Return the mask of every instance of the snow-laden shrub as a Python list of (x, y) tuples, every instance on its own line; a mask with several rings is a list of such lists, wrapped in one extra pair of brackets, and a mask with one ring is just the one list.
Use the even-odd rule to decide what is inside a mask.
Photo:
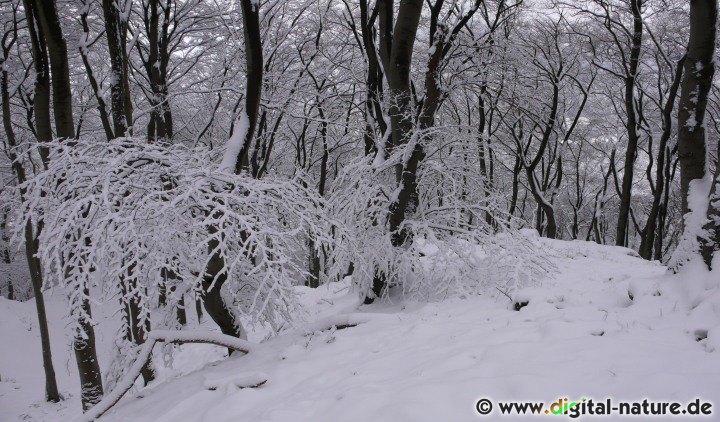
[(91, 316), (84, 314), (80, 304), (93, 293), (92, 301), (123, 298), (136, 301), (140, 306), (139, 324), (149, 318), (150, 303), (157, 293), (159, 284), (170, 273), (175, 293), (170, 292), (170, 301), (184, 292), (200, 291), (208, 262), (215, 252), (222, 257), (225, 265), (219, 273), (228, 274), (227, 289), (237, 306), (233, 311), (247, 321), (265, 324), (276, 330), (290, 319), (296, 308), (293, 284), (305, 276), (305, 263), (294, 259), (297, 251), (307, 247), (303, 240), (310, 232), (319, 248), (329, 242), (330, 225), (322, 212), (322, 201), (301, 179), (283, 180), (267, 177), (261, 180), (216, 170), (213, 153), (205, 147), (191, 148), (181, 145), (150, 144), (140, 139), (125, 138), (107, 142), (81, 140), (71, 144), (56, 142), (44, 144), (51, 152), (49, 168), (30, 178), (22, 187), (27, 190), (26, 200), (17, 211), (20, 216), (42, 226), (40, 251), (47, 283), (65, 286), (70, 295), (70, 311), (76, 321), (91, 320)]
[[(401, 152), (383, 162), (366, 158), (346, 166), (335, 181), (328, 201), (329, 213), (339, 220), (348, 233), (348, 239), (338, 244), (333, 257), (336, 263), (332, 268), (342, 271), (352, 266), (353, 281), (361, 296), (367, 295), (371, 288), (374, 275), (378, 272), (387, 275), (390, 286), (399, 287), (405, 297), (415, 300), (439, 300), (455, 295), (483, 293), (500, 289), (504, 292), (513, 291), (532, 283), (546, 274), (553, 265), (542, 256), (536, 242), (514, 229), (514, 221), (504, 211), (500, 196), (491, 192), (482, 193), (482, 178), (478, 172), (472, 172), (460, 163), (449, 160), (431, 160), (424, 162), (418, 175), (419, 206), (406, 217), (403, 228), (412, 234), (413, 241), (401, 247), (393, 247), (387, 226), (388, 210), (397, 193), (395, 187), (394, 164), (399, 158)], [(332, 273), (330, 277), (340, 277), (342, 273)]]

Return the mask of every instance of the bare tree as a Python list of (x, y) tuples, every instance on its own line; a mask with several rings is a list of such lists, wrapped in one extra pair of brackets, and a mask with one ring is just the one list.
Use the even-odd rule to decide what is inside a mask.
[[(25, 10), (29, 17), (30, 12), (37, 20), (43, 36), (38, 42), (45, 44), (50, 63), (51, 81), (53, 96), (53, 106), (56, 133), (58, 138), (68, 140), (74, 139), (75, 133), (73, 118), (72, 89), (71, 90), (67, 49), (60, 22), (55, 1), (47, 1), (27, 0), (32, 9)], [(84, 317), (92, 314), (90, 303), (86, 298), (80, 306), (82, 310), (79, 324), (80, 328), (73, 339), (73, 344), (81, 382), (81, 398), (84, 411), (102, 399), (103, 392), (101, 376), (96, 350), (94, 329), (88, 318)]]
[[(11, 162), (18, 184), (24, 183), (27, 179), (25, 169), (16, 151), (17, 142), (13, 126), (10, 101), (16, 92), (10, 92), (9, 81), (9, 60), (18, 40), (18, 28), (21, 17), (19, 10), (19, 2), (11, 2), (6, 2), (12, 12), (12, 18), (4, 21), (7, 25), (3, 28), (2, 45), (0, 91), (2, 95), (2, 116), (6, 139), (5, 150)], [(38, 318), (38, 324), (41, 343), (43, 364), (45, 375), (45, 396), (47, 401), (58, 402), (60, 398), (53, 364), (43, 292), (43, 281), (40, 262), (36, 256), (37, 250), (37, 234), (30, 222), (25, 224), (24, 235), (24, 244), (26, 257), (29, 268)], [(34, 17), (26, 2), (26, 24), (33, 25)], [(44, 81), (36, 81), (36, 89), (40, 83), (41, 100), (44, 96)], [(40, 40), (34, 40), (33, 47), (40, 49)], [(10, 253), (6, 249), (5, 256)], [(43, 107), (42, 102), (38, 106)], [(25, 195), (22, 191), (21, 197)]]
[[(247, 70), (245, 102), (245, 107), (240, 118), (242, 127), (234, 129), (239, 133), (233, 134), (221, 166), (226, 170), (234, 171), (236, 175), (249, 170), (249, 153), (252, 142), (259, 111), (263, 78), (263, 55), (260, 28), (260, 3), (253, 0), (241, 0), (245, 50)], [(208, 264), (203, 283), (205, 308), (207, 312), (219, 326), (224, 334), (245, 339), (245, 334), (240, 324), (229, 310), (221, 295), (221, 289), (227, 278), (228, 274), (224, 270), (225, 266), (224, 259), (218, 252), (214, 252)], [(218, 241), (214, 239), (209, 245), (210, 252), (218, 250)]]

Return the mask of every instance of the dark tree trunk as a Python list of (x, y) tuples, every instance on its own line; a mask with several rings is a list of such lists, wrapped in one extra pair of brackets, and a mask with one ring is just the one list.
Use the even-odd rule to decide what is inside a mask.
[[(203, 289), (203, 303), (207, 313), (219, 327), (222, 333), (228, 335), (240, 338), (246, 338), (240, 322), (236, 320), (232, 312), (228, 309), (226, 304), (222, 297), (221, 292), (222, 287), (227, 280), (228, 275), (225, 271), (225, 264), (224, 259), (217, 253), (211, 257), (206, 269), (206, 273), (203, 279), (202, 285)], [(212, 240), (209, 246), (209, 250), (214, 250), (218, 245), (216, 240)], [(232, 353), (231, 349), (228, 353)]]
[[(120, 302), (122, 309), (123, 324), (125, 325), (125, 331), (124, 336), (127, 341), (136, 345), (141, 345), (146, 341), (147, 334), (151, 329), (149, 319), (141, 324), (139, 319), (141, 310), (139, 300), (136, 294), (134, 293), (137, 289), (137, 281), (131, 277), (134, 270), (134, 264), (128, 270), (128, 274), (123, 275), (119, 281), (120, 288), (122, 296)], [(154, 372), (150, 361), (141, 371), (145, 386), (154, 379)]]
[[(706, 133), (704, 125), (708, 94), (711, 88), (715, 68), (713, 59), (715, 48), (717, 17), (717, 0), (690, 0), (690, 35), (681, 90), (681, 94), (678, 118), (678, 156), (680, 161), (682, 210), (685, 219), (690, 210), (688, 204), (688, 196), (691, 182), (706, 176)], [(701, 254), (709, 267), (712, 251), (715, 247), (713, 239), (701, 240)], [(715, 186), (711, 195), (718, 195)], [(692, 210), (697, 213), (702, 210)]]
[[(98, 104), (97, 108), (106, 138), (109, 141), (115, 138), (107, 111), (107, 108), (98, 83), (90, 64), (87, 54), (87, 43), (89, 39), (90, 30), (87, 19), (89, 7), (86, 7), (84, 3), (80, 18), (84, 33), (84, 43), (79, 49), (85, 70), (94, 95)], [(91, 0), (85, 0), (86, 2)]]
[(198, 324), (200, 324), (201, 323), (203, 318), (202, 303), (201, 299), (199, 295), (195, 294), (195, 298), (194, 301)]
[[(704, 234), (699, 237), (701, 255), (708, 269), (712, 270), (713, 257), (720, 251), (720, 156), (718, 154), (718, 159), (715, 165), (715, 169), (714, 180), (709, 197), (709, 202), (707, 212), (708, 221), (703, 227)], [(720, 154), (720, 142), (718, 143), (718, 153)]]
[(714, 64), (713, 59), (716, 29), (717, 5), (715, 0), (690, 0), (690, 36), (685, 65), (685, 70), (681, 88), (681, 94), (678, 118), (678, 142), (681, 178), (682, 211), (684, 215), (689, 212), (687, 195), (689, 191), (690, 182), (704, 177), (706, 169), (706, 143), (704, 123), (707, 103), (707, 96), (711, 86), (714, 72)]
[[(390, 0), (378, 1), (380, 37), (380, 54), (388, 84), (390, 104), (389, 111), (391, 136), (390, 143), (387, 147), (388, 154), (395, 148), (408, 142), (413, 128), (410, 77), (413, 49), (423, 5), (422, 0), (413, 0), (401, 1), (398, 11), (397, 18), (393, 29), (394, 1)], [(388, 219), (392, 246), (401, 247), (408, 239), (406, 231), (400, 229), (407, 213), (413, 211), (417, 200), (416, 170), (424, 155), (422, 147), (418, 141), (407, 162), (396, 165), (396, 179), (400, 189), (397, 199), (391, 204)], [(371, 303), (376, 298), (381, 296), (390, 275), (376, 272), (371, 289), (373, 293), (365, 298), (364, 303)]]
[[(55, 1), (27, 0), (32, 3), (42, 30), (49, 57), (52, 79), (54, 115), (57, 136), (62, 139), (73, 139), (75, 131), (73, 122), (72, 95), (69, 74), (69, 66), (67, 56), (67, 49), (57, 12)], [(84, 411), (88, 409), (102, 398), (103, 391), (100, 371), (96, 352), (94, 330), (90, 322), (86, 320), (78, 321), (80, 330), (72, 341), (80, 376), (81, 392), (81, 399)], [(81, 305), (84, 314), (91, 315), (91, 306), (88, 300), (84, 299)], [(85, 290), (84, 295), (89, 294)]]
[(511, 198), (508, 210), (508, 215), (510, 219), (514, 216), (517, 205), (518, 196), (519, 190), (519, 181), (520, 173), (522, 170), (521, 152), (517, 151), (515, 162), (513, 167), (512, 180), (512, 191)]
[(187, 324), (187, 316), (185, 304), (185, 299), (184, 295), (185, 294), (181, 295), (178, 301), (176, 312), (176, 316), (177, 320), (181, 327), (182, 326), (186, 326)]
[(38, 317), (44, 371), (46, 380), (45, 393), (47, 401), (58, 402), (60, 398), (57, 385), (54, 368), (52, 361), (52, 356), (43, 294), (42, 289), (43, 282), (42, 277), (40, 260), (35, 257), (37, 253), (37, 240), (34, 236), (30, 223), (27, 223), (25, 229), (25, 251), (30, 271), (31, 279)]
[(53, 99), (53, 108), (55, 119), (56, 136), (64, 139), (73, 139), (75, 135), (75, 129), (73, 121), (72, 95), (69, 72), (67, 49), (54, 0), (31, 0), (34, 5), (34, 10), (38, 12), (36, 16), (43, 33), (49, 58)]
[[(53, 139), (50, 111), (50, 78), (48, 61), (47, 56), (47, 49), (42, 28), (37, 23), (37, 10), (33, 0), (24, 0), (28, 31), (30, 35), (35, 74), (35, 78), (33, 98), (33, 104), (35, 123), (35, 131), (38, 142), (47, 142)], [(45, 148), (40, 148), (40, 155), (44, 166), (47, 167), (48, 159), (48, 150)]]
[[(320, 178), (318, 186), (318, 192), (321, 197), (324, 197), (326, 187), (328, 167), (329, 155), (328, 142), (327, 138), (328, 134), (328, 123), (326, 119), (324, 110), (319, 96), (316, 96), (316, 102), (318, 105), (318, 112), (321, 120), (320, 125), (320, 135), (322, 143), (322, 155), (320, 165)], [(321, 252), (317, 247), (315, 240), (311, 237), (309, 241), (309, 249), (310, 253), (309, 262), (309, 275), (306, 281), (305, 285), (315, 289), (320, 285), (321, 259)]]
[[(244, 338), (245, 334), (239, 322), (235, 320), (233, 313), (227, 308), (226, 304), (221, 295), (221, 288), (227, 280), (227, 275), (224, 271), (225, 264), (222, 258), (218, 255), (214, 255), (208, 264), (207, 273), (202, 282), (203, 290), (203, 301), (206, 312), (220, 328), (222, 333), (228, 335), (239, 338)], [(217, 274), (217, 279), (213, 286), (213, 279)], [(210, 246), (211, 250), (218, 245), (215, 244)], [(233, 353), (230, 349), (228, 353)]]
[(653, 186), (650, 176), (647, 177), (651, 182), (653, 201), (643, 230), (639, 253), (642, 258), (649, 260), (651, 259), (656, 236), (658, 231), (658, 221), (661, 210), (661, 202), (666, 184), (664, 179), (665, 175), (665, 162), (671, 160), (672, 157), (667, 156), (667, 144), (672, 132), (672, 113), (681, 79), (683, 66), (686, 57), (683, 57), (677, 64), (675, 75), (669, 91), (667, 101), (662, 112), (663, 131), (659, 142), (655, 181)]
[[(465, 26), (480, 6), (481, 1), (477, 0), (451, 30), (439, 23), (439, 17), (444, 1), (428, 2), (430, 6), (430, 24), (429, 41), (434, 50), (430, 56), (424, 82), (425, 95), (419, 105), (417, 129), (413, 120), (416, 113), (412, 98), (411, 79), (412, 56), (423, 5), (423, 0), (401, 0), (397, 12), (397, 19), (392, 19), (395, 15), (394, 0), (377, 0), (380, 38), (379, 52), (389, 90), (388, 97), (390, 101), (389, 114), (390, 119), (391, 141), (387, 148), (388, 153), (401, 146), (406, 147), (413, 135), (413, 130), (418, 129), (414, 145), (407, 161), (396, 164), (396, 179), (399, 189), (397, 199), (391, 203), (388, 219), (391, 243), (394, 247), (401, 247), (412, 241), (411, 233), (403, 227), (407, 215), (413, 213), (418, 206), (417, 171), (425, 156), (422, 139), (427, 136), (426, 130), (433, 127), (435, 114), (444, 98), (440, 86), (441, 71), (454, 39)], [(387, 277), (393, 276), (376, 271), (369, 294), (365, 298), (364, 303), (371, 303), (376, 298), (381, 296), (387, 284)]]
[(132, 123), (131, 109), (130, 104), (126, 104), (130, 100), (125, 94), (125, 87), (127, 83), (126, 65), (124, 57), (123, 44), (123, 40), (124, 36), (118, 8), (118, 2), (111, 0), (103, 0), (102, 5), (105, 22), (105, 33), (108, 45), (108, 50), (110, 58), (111, 70), (110, 84), (111, 98), (111, 110), (115, 137), (121, 137), (129, 135), (129, 128)]
[[(366, 98), (365, 105), (365, 110), (367, 123), (366, 130), (364, 134), (365, 154), (378, 153), (384, 154), (384, 151), (378, 151), (375, 141), (376, 136), (383, 138), (387, 129), (387, 124), (383, 117), (383, 112), (381, 103), (382, 91), (382, 80), (384, 76), (379, 63), (378, 53), (375, 44), (375, 33), (374, 22), (376, 18), (376, 13), (369, 17), (367, 0), (360, 0), (360, 11), (362, 42), (367, 62)], [(376, 133), (375, 127), (369, 122), (373, 121), (380, 133)]]
[[(8, 277), (7, 286), (7, 299), (10, 300), (15, 300), (14, 287), (11, 276)], [(48, 396), (49, 397), (46, 390), (46, 400)]]
[[(482, 188), (484, 197), (489, 197), (493, 188), (493, 176), (491, 170), (493, 165), (487, 166), (492, 163), (493, 151), (490, 142), (489, 137), (486, 138), (487, 122), (486, 115), (487, 111), (484, 96), (487, 90), (487, 85), (484, 79), (481, 88), (481, 92), (478, 96), (478, 104), (479, 108), (478, 119), (479, 120), (478, 127), (479, 140), (478, 147), (478, 156), (480, 172), (482, 179)], [(494, 225), (494, 219), (490, 211), (485, 211), (485, 220), (488, 225)], [(517, 192), (513, 189), (513, 197), (516, 202)], [(489, 205), (486, 201), (485, 206)], [(510, 208), (514, 208), (513, 204)], [(514, 201), (511, 198), (511, 203)]]
[(31, 224), (27, 223), (25, 227), (25, 255), (29, 266), (33, 291), (37, 310), (44, 370), (46, 381), (46, 400), (53, 402), (57, 402), (61, 399), (58, 390), (52, 358), (51, 348), (49, 336), (49, 332), (42, 288), (43, 283), (40, 260), (36, 256), (38, 249), (38, 241), (34, 234)]
[(166, 305), (167, 301), (167, 288), (164, 281), (161, 281), (161, 284), (159, 285), (158, 292), (158, 306), (161, 307)]
[[(182, 283), (182, 280), (173, 270), (166, 268), (161, 271), (161, 285), (162, 295), (161, 297), (162, 301), (161, 306), (166, 306), (168, 293), (171, 297), (175, 296), (177, 289)], [(187, 323), (187, 314), (185, 308), (184, 292), (179, 297), (176, 303), (174, 303), (175, 316), (177, 321), (180, 326), (185, 326)]]
[[(707, 143), (704, 125), (708, 94), (711, 88), (715, 69), (714, 64), (714, 55), (717, 27), (717, 2), (713, 0), (690, 0), (690, 35), (681, 90), (680, 106), (678, 116), (679, 133), (678, 138), (678, 155), (680, 163), (683, 222), (690, 211), (688, 203), (691, 182), (706, 176), (706, 153)], [(698, 236), (701, 257), (710, 269), (714, 252), (719, 248), (720, 234), (720, 211), (718, 179), (720, 172), (716, 170), (715, 180), (710, 191), (708, 210), (692, 210), (696, 212), (707, 211), (708, 222), (702, 227), (704, 232)]]
[(633, 19), (633, 34), (628, 68), (626, 69), (624, 98), (628, 139), (625, 156), (624, 169), (616, 234), (616, 246), (627, 246), (627, 239), (634, 171), (634, 167), (639, 139), (637, 119), (637, 114), (635, 110), (635, 87), (640, 53), (642, 44), (643, 24), (641, 9), (641, 0), (630, 0)]
[[(141, 55), (150, 85), (151, 94), (147, 97), (152, 108), (150, 114), (147, 133), (149, 143), (156, 140), (163, 142), (169, 142), (173, 136), (172, 115), (168, 98), (167, 75), (170, 57), (169, 52), (169, 33), (171, 21), (172, 0), (166, 0), (162, 9), (163, 13), (161, 16), (158, 10), (159, 0), (152, 0), (143, 4), (145, 25), (148, 40), (147, 57)], [(162, 25), (159, 21), (162, 16)]]
[(595, 206), (590, 226), (585, 240), (590, 240), (591, 235), (594, 236), (595, 242), (599, 244), (605, 244), (604, 239), (601, 233), (602, 216), (609, 179), (614, 170), (614, 164), (616, 151), (614, 148), (610, 155), (608, 170), (604, 173), (603, 180), (603, 188), (597, 192), (595, 196)]
[[(73, 350), (74, 350), (79, 372), (81, 387), (81, 399), (83, 411), (87, 411), (100, 401), (104, 395), (100, 370), (95, 347), (95, 337), (93, 325), (84, 319), (79, 322), (80, 327), (73, 340)], [(91, 317), (91, 310), (89, 300), (84, 300), (81, 306), (84, 313)], [(90, 293), (87, 290), (82, 293), (86, 296)]]
[(259, 111), (263, 80), (263, 56), (259, 14), (259, 4), (251, 0), (240, 0), (243, 14), (244, 40), (246, 51), (247, 80), (244, 112), (247, 116), (249, 124), (236, 164), (236, 174), (249, 169), (249, 152), (255, 132)]
[[(28, 264), (38, 317), (38, 324), (41, 342), (42, 357), (45, 376), (45, 396), (47, 401), (56, 402), (60, 400), (52, 358), (51, 348), (49, 338), (49, 332), (42, 288), (43, 284), (40, 261), (36, 256), (38, 243), (30, 221), (25, 226), (25, 253)], [(2, 66), (9, 56), (10, 49), (3, 45), (3, 63), (0, 63), (1, 72), (0, 89), (2, 96), (2, 115), (8, 148), (7, 152), (14, 172), (19, 184), (26, 182), (26, 173), (14, 150), (17, 145), (11, 119), (10, 99), (7, 69)], [(11, 280), (8, 280), (8, 298), (12, 300), (14, 295)], [(32, 12), (28, 12), (28, 21), (32, 20)], [(5, 231), (5, 219), (3, 219), (3, 235)], [(25, 192), (21, 190), (21, 195), (25, 197)], [(9, 251), (5, 251), (8, 259), (9, 259)]]
[[(236, 160), (235, 170), (236, 174), (249, 170), (249, 151), (258, 117), (263, 79), (263, 57), (258, 4), (251, 0), (242, 0), (241, 5), (243, 13), (244, 35), (246, 51), (247, 78), (245, 102), (245, 111), (249, 123), (242, 147)], [(225, 260), (217, 253), (210, 258), (203, 281), (204, 300), (205, 310), (225, 334), (241, 338), (246, 337), (243, 328), (227, 307), (221, 295), (221, 289), (227, 279), (228, 275), (225, 271)], [(209, 250), (214, 250), (217, 246), (217, 241), (212, 240), (209, 246)]]
[[(530, 191), (538, 206), (538, 215), (536, 219), (537, 227), (539, 234), (543, 235), (542, 225), (543, 217), (546, 221), (544, 226), (545, 236), (552, 239), (556, 238), (557, 234), (557, 227), (554, 206), (545, 195), (543, 184), (537, 177), (535, 172), (538, 165), (543, 162), (545, 153), (548, 148), (553, 131), (556, 123), (559, 103), (559, 81), (558, 76), (553, 74), (551, 82), (553, 88), (549, 113), (545, 122), (537, 153), (531, 162), (525, 164), (527, 180)], [(548, 174), (550, 171), (550, 165), (548, 165)], [(557, 165), (562, 166), (561, 161)], [(517, 145), (521, 148), (521, 143)]]

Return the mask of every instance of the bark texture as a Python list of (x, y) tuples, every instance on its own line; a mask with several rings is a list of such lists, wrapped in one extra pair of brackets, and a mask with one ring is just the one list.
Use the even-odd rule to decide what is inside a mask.
[(690, 183), (705, 176), (706, 168), (706, 133), (704, 125), (708, 93), (711, 87), (715, 68), (713, 61), (716, 33), (717, 5), (715, 0), (690, 0), (690, 33), (682, 83), (678, 119), (678, 142), (680, 166), (680, 178), (682, 202), (682, 211), (685, 216), (690, 211), (688, 205), (688, 195)]

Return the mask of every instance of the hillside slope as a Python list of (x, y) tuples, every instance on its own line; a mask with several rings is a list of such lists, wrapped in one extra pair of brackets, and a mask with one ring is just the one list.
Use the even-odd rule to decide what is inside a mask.
[[(325, 286), (315, 290), (301, 288), (304, 303), (319, 317), (348, 313), (374, 314), (364, 324), (342, 330), (317, 332), (294, 330), (263, 342), (256, 352), (219, 361), (224, 351), (214, 346), (183, 345), (171, 369), (162, 369), (158, 382), (124, 398), (103, 420), (112, 421), (394, 421), (480, 420), (474, 408), (478, 399), (535, 401), (550, 403), (562, 397), (626, 400), (648, 399), (685, 402), (699, 398), (720, 404), (720, 357), (720, 276), (704, 272), (671, 277), (663, 266), (639, 259), (628, 249), (577, 242), (541, 240), (557, 267), (557, 273), (514, 295), (515, 302), (529, 302), (518, 311), (504, 294), (496, 293), (427, 304), (409, 303), (381, 304), (358, 307), (356, 295), (350, 292), (346, 283)], [(77, 397), (53, 406), (39, 401), (42, 387), (38, 340), (23, 331), (33, 316), (32, 302), (20, 304), (1, 301), (0, 306), (0, 335), (9, 341), (0, 342), (0, 419), (66, 420), (79, 412)], [(65, 347), (56, 346), (54, 351), (62, 390), (75, 392), (78, 385)], [(53, 298), (49, 306), (55, 345), (62, 345), (61, 303)], [(259, 388), (238, 388), (245, 380), (266, 377), (268, 382)], [(101, 337), (101, 354), (109, 353), (111, 332)]]

